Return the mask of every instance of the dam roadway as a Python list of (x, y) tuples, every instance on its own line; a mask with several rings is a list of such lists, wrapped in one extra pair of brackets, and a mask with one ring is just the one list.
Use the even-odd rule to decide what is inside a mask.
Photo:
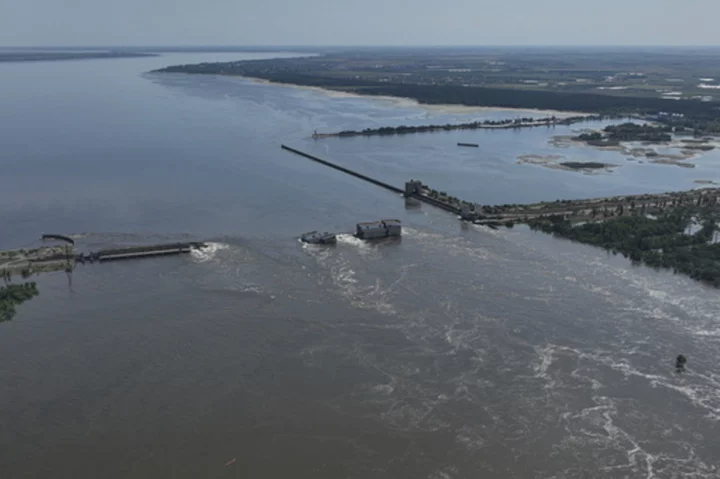
[(619, 216), (655, 214), (686, 206), (695, 205), (714, 206), (720, 204), (720, 188), (703, 188), (687, 191), (617, 196), (586, 199), (548, 201), (530, 204), (502, 205), (480, 205), (460, 200), (434, 190), (418, 181), (408, 181), (403, 189), (285, 145), (281, 145), (282, 149), (402, 195), (407, 198), (411, 198), (460, 216), (464, 219), (479, 224), (497, 225), (503, 223), (524, 223), (549, 217), (562, 217), (572, 222), (597, 221)]

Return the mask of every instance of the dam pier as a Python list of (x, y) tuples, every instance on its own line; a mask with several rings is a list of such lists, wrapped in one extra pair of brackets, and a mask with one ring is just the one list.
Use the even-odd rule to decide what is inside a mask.
[(331, 162), (282, 144), (281, 148), (285, 150), (316, 162), (323, 165), (350, 175), (388, 190), (399, 194), (403, 194), (403, 190), (399, 188), (357, 172), (348, 168), (343, 167)]

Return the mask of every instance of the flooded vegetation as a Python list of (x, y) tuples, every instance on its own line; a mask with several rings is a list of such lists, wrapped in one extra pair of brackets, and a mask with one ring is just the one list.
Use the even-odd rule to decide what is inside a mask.
[[(575, 241), (601, 247), (616, 254), (621, 254), (632, 261), (654, 267), (669, 269), (716, 287), (720, 287), (720, 245), (717, 241), (720, 221), (720, 207), (717, 195), (698, 192), (693, 195), (679, 194), (649, 207), (644, 204), (639, 208), (634, 200), (622, 202), (609, 212), (606, 206), (601, 213), (596, 207), (591, 212), (592, 220), (576, 225), (567, 215), (555, 215), (529, 220), (529, 227)], [(604, 218), (599, 221), (594, 220), (599, 215)]]
[(20, 275), (27, 277), (36, 273), (57, 271), (61, 271), (74, 266), (75, 257), (74, 250), (71, 246), (63, 245), (65, 246), (45, 246), (34, 248), (0, 251), (0, 274), (9, 278), (14, 275)]
[(9, 321), (13, 319), (16, 313), (16, 307), (38, 295), (37, 286), (35, 282), (27, 282), (19, 284), (7, 284), (0, 288), (0, 322)]

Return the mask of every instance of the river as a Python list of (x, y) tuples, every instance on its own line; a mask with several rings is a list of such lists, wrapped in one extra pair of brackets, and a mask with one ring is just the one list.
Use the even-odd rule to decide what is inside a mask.
[[(444, 123), (479, 118), (504, 118), (509, 112), (427, 108), (409, 102), (362, 98), (225, 77), (146, 73), (171, 64), (267, 57), (263, 54), (172, 53), (148, 58), (0, 64), (0, 248), (35, 246), (41, 233), (73, 234), (80, 249), (191, 238), (210, 241), (209, 249), (188, 256), (80, 266), (70, 275), (58, 273), (36, 277), (41, 295), (21, 306), (14, 320), (0, 324), (0, 470), (4, 478), (306, 477), (311, 478), (678, 478), (718, 477), (720, 473), (720, 325), (718, 292), (673, 273), (632, 266), (624, 258), (521, 228), (495, 230), (462, 224), (456, 218), (426, 206), (410, 207), (393, 194), (279, 149), (282, 142), (399, 185), (414, 177), (462, 198), (485, 203), (506, 203), (693, 188), (695, 179), (720, 180), (716, 152), (705, 155), (694, 169), (626, 162), (619, 153), (572, 147), (559, 152), (573, 159), (623, 164), (614, 172), (589, 175), (516, 164), (517, 155), (559, 153), (547, 140), (571, 128), (436, 133), (390, 137), (310, 139), (312, 132), (406, 124)], [(356, 221), (401, 218), (405, 233), (400, 241), (365, 243), (343, 234), (335, 248), (301, 245), (296, 236), (307, 230), (350, 231)], [(681, 352), (689, 358), (687, 372), (676, 375), (672, 359)], [(457, 148), (457, 141), (477, 142), (481, 148)]]

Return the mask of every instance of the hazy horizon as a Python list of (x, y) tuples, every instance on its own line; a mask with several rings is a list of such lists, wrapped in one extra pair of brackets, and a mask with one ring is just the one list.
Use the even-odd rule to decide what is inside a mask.
[(514, 49), (518, 48), (535, 49), (629, 49), (676, 49), (680, 50), (695, 49), (720, 49), (720, 44), (714, 45), (678, 45), (606, 44), (494, 44), (421, 44), (403, 45), (381, 44), (368, 45), (358, 44), (200, 44), (97, 44), (93, 45), (85, 44), (45, 45), (40, 44), (30, 45), (0, 45), (0, 50), (20, 50), (24, 49), (35, 50), (41, 49), (56, 50), (84, 49), (91, 50), (124, 49), (156, 50), (163, 49), (172, 50), (193, 49), (223, 49), (227, 50), (242, 49), (274, 50), (291, 48), (302, 49), (331, 49), (336, 48), (359, 49), (499, 49)]
[(507, 47), (531, 45), (557, 47), (574, 45), (612, 47), (685, 46), (694, 47), (719, 46), (714, 19), (720, 15), (720, 3), (715, 0), (694, 0), (691, 12), (668, 0), (607, 0), (595, 3), (586, 3), (573, 0), (548, 0), (541, 3), (530, 0), (509, 0), (501, 4), (487, 0), (450, 0), (440, 5), (429, 0), (416, 0), (410, 5), (380, 0), (353, 2), (346, 0), (246, 0), (239, 2), (228, 0), (210, 0), (204, 3), (188, 0), (128, 0), (119, 4), (94, 0), (70, 0), (63, 2), (48, 0), (26, 0), (6, 6), (0, 19), (0, 47), (61, 47), (113, 46), (214, 47), (224, 46), (264, 48), (285, 47), (469, 46)]

